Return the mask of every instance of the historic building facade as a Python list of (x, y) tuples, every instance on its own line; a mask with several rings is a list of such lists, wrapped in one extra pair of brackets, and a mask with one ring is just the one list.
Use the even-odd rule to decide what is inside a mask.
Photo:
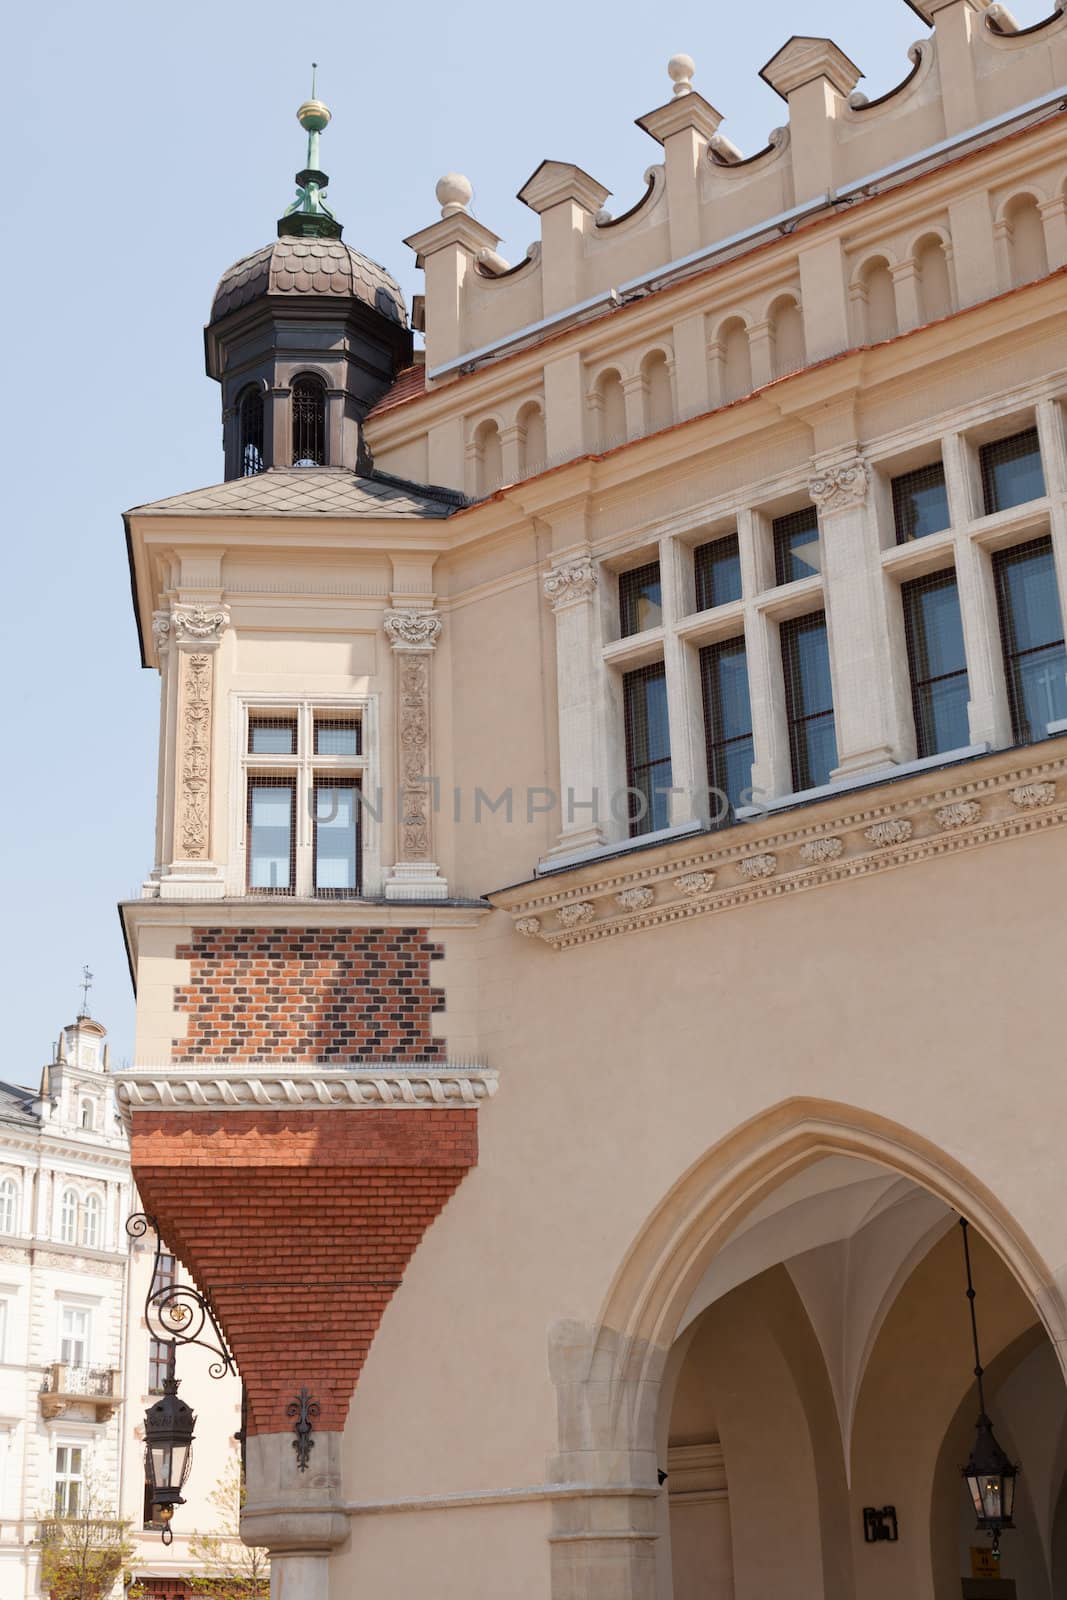
[[(310, 153), (276, 240), (223, 274), (207, 328), (208, 370), (223, 388), (225, 481), (130, 511), (126, 524), (143, 657), (162, 682), (157, 855), (141, 896), (121, 908), (139, 997), (136, 1062), (117, 1079), (139, 1187), (173, 1251), (216, 1305), (248, 1395), (246, 1540), (270, 1547), (277, 1594), (303, 1600), (353, 1593), (571, 1600), (1056, 1596), (1067, 1588), (1067, 1237), (1058, 1133), (1067, 1110), (1057, 1019), (1067, 787), (1067, 314), (1067, 13), (1027, 30), (986, 0), (913, 0), (927, 28), (896, 91), (868, 101), (856, 66), (827, 38), (792, 37), (761, 71), (786, 108), (765, 149), (742, 155), (676, 56), (667, 100), (639, 121), (661, 152), (637, 204), (612, 216), (605, 188), (576, 165), (546, 160), (520, 191), (540, 220), (540, 242), (510, 265), (458, 174), (437, 185), (441, 215), (408, 239), (426, 275), (417, 354), (397, 283), (347, 243), (324, 201), (319, 101), (300, 108)], [(969, 1221), (986, 1394), (998, 1439), (1024, 1469), (998, 1569), (960, 1483), (978, 1411), (959, 1214)], [(301, 1392), (317, 1406), (310, 1435), (293, 1432)]]
[[(202, 1353), (183, 1350), (175, 1365), (198, 1412), (198, 1455), (204, 1469), (190, 1492), (185, 1528), (166, 1551), (146, 1505), (142, 1414), (161, 1389), (169, 1355), (148, 1330), (142, 1311), (155, 1271), (154, 1252), (128, 1240), (125, 1224), (135, 1202), (126, 1132), (118, 1115), (104, 1026), (85, 1012), (60, 1032), (54, 1056), (35, 1089), (0, 1084), (0, 1595), (10, 1600), (47, 1594), (40, 1568), (40, 1534), (52, 1517), (83, 1518), (102, 1525), (104, 1540), (113, 1539), (115, 1522), (128, 1520), (134, 1552), (125, 1572), (145, 1581), (149, 1598), (181, 1596), (192, 1564), (187, 1533), (196, 1526), (210, 1533), (219, 1519), (209, 1495), (236, 1446), (230, 1437), (241, 1425), (238, 1381), (210, 1382)], [(168, 1256), (162, 1269), (180, 1283), (182, 1269)]]

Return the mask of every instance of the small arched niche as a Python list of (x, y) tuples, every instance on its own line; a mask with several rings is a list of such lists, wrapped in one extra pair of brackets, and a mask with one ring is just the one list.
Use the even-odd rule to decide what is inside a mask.
[(915, 246), (915, 256), (921, 314), (924, 322), (935, 321), (951, 313), (953, 302), (947, 253), (942, 238), (936, 234), (928, 234), (921, 238)]
[(895, 337), (898, 331), (895, 289), (888, 261), (885, 257), (874, 257), (865, 263), (861, 271), (860, 280), (863, 290), (864, 328), (865, 340), (869, 343), (878, 343)]
[(775, 377), (781, 377), (801, 369), (805, 364), (806, 359), (803, 320), (800, 304), (794, 296), (783, 296), (772, 305), (769, 315), (773, 353), (773, 369)]
[(723, 380), (723, 399), (729, 403), (753, 391), (751, 354), (747, 327), (742, 317), (736, 316), (724, 322), (719, 332), (719, 342), (722, 354)]
[(502, 448), (499, 429), (495, 420), (487, 419), (477, 426), (474, 438), (475, 442), (476, 489), (479, 496), (491, 493), (500, 486), (503, 476)]
[(530, 402), (521, 407), (517, 419), (520, 431), (519, 446), (520, 470), (522, 477), (529, 477), (542, 470), (546, 464), (547, 452), (545, 420), (542, 408), (537, 402)]
[(649, 353), (642, 362), (641, 371), (644, 382), (644, 417), (646, 434), (670, 427), (674, 420), (671, 375), (667, 357), (664, 351), (656, 350)]
[(1047, 275), (1049, 269), (1044, 227), (1037, 200), (1027, 193), (1010, 200), (1003, 211), (1003, 219), (1006, 226), (1011, 284), (1016, 287)]
[(599, 375), (594, 392), (596, 415), (596, 441), (599, 449), (607, 449), (626, 441), (627, 436), (625, 402), (620, 373), (614, 369), (610, 369)]

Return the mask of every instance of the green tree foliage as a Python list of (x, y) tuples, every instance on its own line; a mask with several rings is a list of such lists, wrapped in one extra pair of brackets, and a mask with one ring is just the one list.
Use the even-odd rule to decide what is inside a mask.
[(190, 1538), (189, 1553), (200, 1569), (189, 1574), (187, 1580), (193, 1595), (211, 1600), (270, 1600), (269, 1558), (265, 1549), (243, 1545), (239, 1535), (240, 1511), (246, 1497), (239, 1459), (235, 1455), (209, 1498), (218, 1515), (215, 1527), (211, 1532), (196, 1531)]

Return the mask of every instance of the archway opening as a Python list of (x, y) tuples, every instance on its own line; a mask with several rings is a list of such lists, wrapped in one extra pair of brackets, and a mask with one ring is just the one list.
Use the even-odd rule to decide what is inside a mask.
[(989, 1537), (979, 1533), (959, 1470), (973, 1444), (977, 1415), (962, 1246), (955, 1210), (912, 1178), (861, 1155), (827, 1152), (788, 1173), (741, 1219), (706, 1263), (681, 1311), (661, 1382), (656, 1454), (668, 1476), (659, 1509), (657, 1600), (737, 1600), (744, 1594), (799, 1593), (824, 1600), (888, 1600), (901, 1593), (937, 1600), (987, 1594), (1051, 1600), (1067, 1537), (1063, 1481), (1067, 1458), (1067, 1394), (1059, 1361), (1034, 1305), (996, 1251), (971, 1228), (975, 1283), (990, 1415), (1005, 1447), (1032, 1462), (1018, 1502), (1017, 1531), (1003, 1534), (1002, 1589), (981, 1588), (976, 1551), (989, 1550)]

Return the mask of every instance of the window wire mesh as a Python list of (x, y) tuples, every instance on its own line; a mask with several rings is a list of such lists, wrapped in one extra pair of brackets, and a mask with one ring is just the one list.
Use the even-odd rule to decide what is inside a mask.
[(709, 815), (713, 826), (726, 826), (733, 821), (736, 808), (743, 803), (744, 791), (750, 789), (754, 748), (745, 641), (740, 637), (719, 641), (703, 648), (700, 657), (709, 793)]
[(775, 564), (776, 583), (780, 585), (797, 581), (822, 571), (817, 508), (809, 506), (775, 519), (772, 524)]
[(316, 715), (314, 721), (314, 754), (322, 756), (358, 756), (362, 754), (362, 726), (359, 718), (323, 716)]
[(987, 515), (1044, 496), (1045, 488), (1037, 429), (1032, 428), (982, 446), (979, 454), (984, 507)]
[(249, 716), (248, 733), (248, 754), (258, 755), (292, 756), (297, 754), (297, 718), (293, 715), (262, 715), (257, 713)]
[(624, 674), (623, 685), (628, 799), (629, 832), (633, 837), (669, 826), (672, 773), (664, 663), (656, 663)]
[(625, 637), (662, 625), (662, 598), (660, 565), (658, 560), (623, 573), (619, 577), (620, 635)]
[(902, 600), (917, 754), (920, 759), (964, 747), (969, 743), (968, 701), (969, 685), (957, 581), (954, 569), (946, 569), (902, 585)]
[(694, 569), (697, 612), (704, 611), (741, 599), (742, 589), (739, 541), (736, 533), (698, 546), (694, 552)]
[(296, 786), (295, 777), (252, 772), (248, 777), (247, 824), (247, 886), (250, 893), (294, 894), (296, 854), (295, 802)]
[(819, 611), (781, 623), (781, 644), (794, 792), (826, 785), (838, 761), (825, 613)]
[(996, 553), (993, 561), (1004, 664), (1014, 736), (1018, 743), (1029, 743), (1047, 737), (1047, 724), (1067, 717), (1067, 657), (1051, 539), (1049, 535)]
[(292, 459), (295, 466), (325, 465), (326, 460), (325, 440), (326, 434), (326, 396), (324, 386), (315, 378), (303, 378), (293, 384), (291, 395), (292, 435)]
[(947, 529), (950, 525), (950, 519), (944, 465), (939, 461), (895, 477), (891, 482), (896, 543), (901, 544)]
[(319, 776), (314, 781), (312, 798), (313, 818), (314, 892), (317, 898), (349, 898), (360, 894), (360, 845), (361, 823), (360, 785), (356, 779), (347, 777)]

